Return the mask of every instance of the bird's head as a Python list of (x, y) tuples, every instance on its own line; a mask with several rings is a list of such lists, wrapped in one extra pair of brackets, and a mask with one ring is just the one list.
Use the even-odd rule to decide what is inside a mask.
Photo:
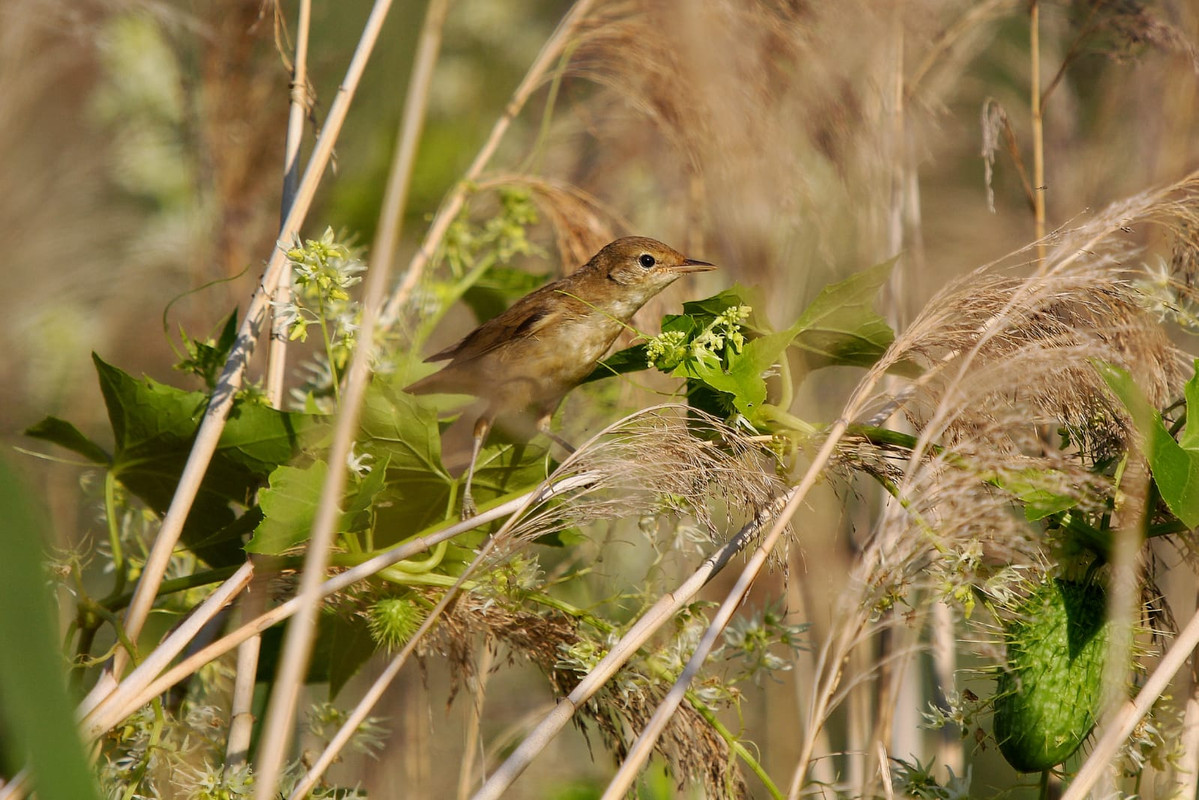
[(612, 242), (599, 251), (589, 264), (613, 291), (638, 307), (684, 274), (714, 270), (715, 266), (707, 262), (687, 258), (677, 251), (659, 241), (644, 237), (625, 237)]

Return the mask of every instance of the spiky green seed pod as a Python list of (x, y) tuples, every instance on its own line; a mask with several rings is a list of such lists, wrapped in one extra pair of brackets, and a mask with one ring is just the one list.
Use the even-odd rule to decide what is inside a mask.
[(1101, 702), (1103, 666), (1109, 632), (1106, 620), (1106, 594), (1101, 586), (1055, 579), (1040, 586), (1019, 607), (1013, 620), (1005, 625), (1004, 637), (1007, 648), (1007, 666), (998, 677), (994, 707), (994, 732), (1002, 754), (1013, 767), (1024, 772), (1044, 771), (1062, 763), (1078, 749), (1094, 726)]
[(425, 615), (423, 610), (409, 598), (389, 597), (378, 600), (369, 610), (367, 620), (370, 633), (377, 646), (390, 651), (405, 645), (423, 621)]

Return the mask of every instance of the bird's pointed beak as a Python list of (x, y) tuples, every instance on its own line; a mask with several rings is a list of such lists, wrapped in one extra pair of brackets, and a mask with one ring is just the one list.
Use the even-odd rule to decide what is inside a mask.
[(705, 272), (717, 269), (717, 267), (711, 263), (688, 258), (683, 260), (680, 264), (671, 267), (672, 271), (680, 273), (684, 273)]

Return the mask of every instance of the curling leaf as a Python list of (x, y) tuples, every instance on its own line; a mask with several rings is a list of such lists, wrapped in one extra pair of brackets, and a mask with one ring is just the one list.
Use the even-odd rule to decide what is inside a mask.
[[(1151, 406), (1127, 371), (1115, 365), (1095, 362), (1096, 369), (1112, 391), (1129, 412), (1141, 440), (1142, 448), (1159, 491), (1172, 513), (1189, 528), (1199, 527), (1199, 372), (1186, 385), (1186, 428), (1180, 440), (1176, 441), (1164, 425), (1159, 411)], [(1194, 363), (1199, 370), (1199, 359)]]

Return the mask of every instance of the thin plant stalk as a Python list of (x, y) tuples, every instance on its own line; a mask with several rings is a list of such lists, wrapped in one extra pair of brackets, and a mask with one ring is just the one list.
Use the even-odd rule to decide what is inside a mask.
[[(135, 671), (144, 674), (156, 674), (166, 668), (174, 658), (180, 654), (201, 630), (207, 624), (250, 583), (254, 573), (253, 564), (246, 562), (199, 605), (140, 663)], [(100, 706), (118, 703), (125, 699), (134, 688), (125, 680), (100, 702)], [(78, 712), (81, 717), (87, 716), (95, 710), (88, 702), (94, 699), (90, 695), (80, 707)]]
[[(114, 703), (111, 695), (92, 709), (80, 709), (79, 716), (83, 718), (83, 736), (89, 740), (96, 738), (119, 723), (155, 697), (246, 640), (292, 615), (299, 606), (298, 598), (293, 597), (198, 651), (160, 675), (161, 665), (156, 669), (144, 662), (121, 683), (123, 696), (128, 695), (128, 702)], [(330, 578), (323, 584), (322, 593), (327, 597), (396, 563), (433, 548), (438, 544), (517, 512), (532, 498), (538, 503), (595, 481), (594, 475), (584, 473), (553, 483), (548, 483), (462, 522), (455, 523), (440, 531), (417, 537)], [(171, 656), (181, 652), (191, 637), (179, 636), (181, 643)]]
[[(1147, 471), (1137, 464), (1125, 470), (1119, 490), (1127, 499), (1121, 511), (1122, 522), (1113, 539), (1109, 585), (1107, 615), (1110, 630), (1101, 680), (1103, 704), (1102, 718), (1112, 718), (1125, 700), (1129, 666), (1132, 662), (1133, 639), (1140, 606), (1140, 589), (1142, 582), (1142, 565), (1140, 554), (1144, 541), (1144, 517), (1148, 510), (1145, 502), (1149, 489)], [(1109, 790), (1115, 791), (1116, 776), (1110, 769), (1106, 774)]]
[(844, 416), (832, 427), (804, 477), (791, 494), (770, 531), (755, 550), (711, 622), (682, 672), (654, 713), (646, 727), (633, 745), (617, 773), (605, 791), (602, 800), (614, 800), (624, 796), (632, 787), (638, 774), (652, 753), (654, 745), (682, 701), (691, 682), (698, 673), (718, 639), (740, 606), (796, 512), (826, 467), (848, 426), (848, 418)]
[[(237, 649), (236, 669), (231, 696), (229, 732), (226, 745), (226, 766), (239, 767), (247, 764), (254, 725), (253, 702), (261, 644), (261, 635), (256, 635), (243, 642)], [(266, 599), (266, 587), (261, 585), (256, 592), (252, 585), (240, 599), (239, 608), (241, 619), (251, 620), (263, 614)]]
[(1169, 686), (1175, 674), (1184, 666), (1199, 643), (1199, 610), (1188, 622), (1133, 701), (1125, 702), (1118, 711), (1108, 719), (1101, 734), (1095, 742), (1086, 761), (1082, 764), (1074, 779), (1061, 796), (1061, 800), (1083, 800), (1108, 770), (1120, 747)]
[[(936, 685), (941, 686), (947, 692), (953, 690), (957, 668), (957, 640), (953, 612), (947, 603), (937, 600), (932, 606), (930, 624), (932, 661)], [(936, 750), (937, 756), (937, 763), (957, 774), (964, 774), (964, 749), (961, 737), (946, 729), (938, 738)]]
[[(368, 716), (422, 639), (436, 624), (464, 585), (490, 556), (497, 542), (501, 541), (530, 508), (538, 502), (538, 497), (531, 493), (526, 501), (478, 550), (474, 558), (465, 568), (401, 649), (349, 713), (340, 728), (293, 790), (288, 800), (302, 800), (312, 789)], [(586, 444), (562, 465), (567, 468), (578, 454), (586, 450)]]
[(404, 107), (403, 120), (380, 216), (381, 224), (372, 247), (372, 263), (366, 279), (358, 344), (353, 354), (328, 457), (329, 466), (318, 501), (298, 594), (300, 606), (287, 631), (262, 736), (256, 771), (255, 797), (259, 800), (266, 800), (273, 795), (282, 766), (315, 635), (316, 621), (322, 599), (321, 586), (328, 564), (348, 469), (347, 461), (358, 431), (361, 408), (370, 376), (376, 329), (398, 241), (420, 134), (423, 128), (433, 70), (440, 48), (442, 30), (448, 9), (448, 0), (432, 0), (426, 12)]
[(387, 303), (381, 317), (383, 326), (389, 327), (396, 321), (437, 248), (454, 220), (462, 209), (471, 188), (480, 177), (498, 148), (500, 142), (520, 111), (567, 46), (571, 38), (594, 4), (596, 0), (577, 0), (544, 45), (491, 131), (483, 146), (460, 181), (451, 190), (438, 210), (420, 248), (416, 252), (401, 282)]
[(495, 800), (502, 795), (572, 717), (637, 651), (659, 628), (670, 620), (678, 610), (688, 603), (702, 587), (748, 544), (769, 519), (786, 507), (795, 494), (795, 490), (788, 490), (762, 511), (723, 546), (712, 554), (676, 589), (663, 595), (627, 632), (565, 698), (559, 701), (554, 707), (528, 734), (521, 743), (473, 796), (473, 800)]
[[(290, 90), (290, 104), (286, 137), (280, 225), (282, 226), (293, 204), (299, 182), (299, 155), (310, 98), (308, 89), (307, 60), (311, 13), (311, 0), (300, 0)], [(239, 646), (231, 699), (229, 732), (226, 744), (226, 764), (234, 768), (247, 764), (254, 725), (252, 707), (262, 638), (256, 635)], [(289, 337), (285, 318), (277, 312), (272, 314), (271, 334), (269, 338), (265, 382), (265, 397), (272, 407), (282, 410)], [(265, 598), (263, 591), (242, 596), (241, 602), (243, 619), (252, 619), (264, 611)], [(286, 269), (274, 293), (273, 306), (277, 309), (290, 302), (292, 294), (292, 269)]]
[[(793, 679), (796, 703), (793, 718), (797, 720), (803, 718), (805, 710), (810, 708), (814, 693), (814, 676), (818, 674), (816, 667), (815, 656), (811, 648), (803, 648), (797, 653)], [(799, 619), (811, 619), (813, 614), (808, 610), (814, 606), (808, 597), (809, 582), (787, 581), (788, 606)], [(834, 774), (827, 759), (820, 759), (813, 768), (817, 773), (814, 777), (816, 781), (831, 784), (834, 780)], [(821, 752), (828, 752), (831, 748), (828, 742), (828, 732), (822, 728), (817, 732), (818, 746)], [(803, 574), (802, 561), (800, 565), (791, 564), (792, 574)]]
[(986, 0), (968, 5), (968, 10), (942, 33), (938, 35), (920, 62), (907, 80), (906, 93), (910, 99), (921, 89), (924, 79), (941, 57), (963, 39), (970, 30), (992, 18), (1001, 16), (1007, 12), (1009, 8), (1017, 5), (1018, 0)]
[(1030, 0), (1030, 101), (1033, 154), (1033, 184), (1035, 238), (1037, 242), (1038, 262), (1044, 262), (1046, 251), (1044, 240), (1046, 232), (1044, 156), (1044, 142), (1042, 97), (1041, 93), (1039, 32), (1040, 26), (1040, 0)]
[(888, 800), (895, 800), (894, 790), (892, 775), (890, 770), (889, 759), (885, 745), (880, 739), (876, 743), (876, 750), (879, 766), (879, 771), (885, 799)]
[[(300, 148), (310, 105), (307, 69), (307, 60), (311, 13), (311, 0), (299, 0), (296, 41), (290, 88), (290, 105), (285, 147), (284, 173), (281, 206), (281, 226), (289, 213), (298, 188)], [(282, 408), (287, 349), (289, 338), (285, 318), (277, 313), (272, 316), (272, 328), (269, 344), (265, 388), (268, 401), (274, 408)], [(287, 270), (287, 274), (279, 283), (274, 293), (273, 302), (276, 308), (290, 302), (292, 289), (291, 270)]]
[[(245, 317), (207, 408), (173, 497), (150, 552), (124, 620), (126, 635), (135, 642), (149, 613), (184, 524), (217, 446), (236, 393), (242, 382), (245, 368), (263, 324), (268, 303), (281, 278), (287, 262), (285, 248), (277, 246), (272, 253), (259, 286), (250, 300)], [(284, 242), (296, 234), (310, 207), (318, 185), (324, 173), (370, 54), (376, 43), (391, 0), (376, 0), (320, 135), (316, 142), (292, 206), (282, 227), (281, 238)], [(131, 654), (118, 649), (111, 666), (101, 677), (98, 687), (101, 692), (110, 691), (128, 663)]]
[(468, 800), (471, 787), (474, 781), (476, 758), (478, 759), (480, 771), (485, 768), (486, 759), (481, 740), (481, 720), (486, 697), (486, 691), (494, 655), (489, 638), (483, 642), (479, 663), (473, 679), (473, 686), (467, 711), (468, 715), (464, 739), (465, 745), (460, 770), (457, 796), (458, 800)]

